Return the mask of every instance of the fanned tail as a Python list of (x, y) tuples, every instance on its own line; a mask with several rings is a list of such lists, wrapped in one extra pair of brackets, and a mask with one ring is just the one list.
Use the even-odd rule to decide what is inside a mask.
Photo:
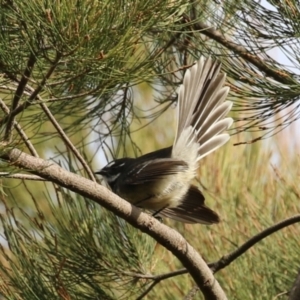
[[(209, 59), (201, 58), (194, 66), (187, 71), (184, 77), (183, 83), (179, 89), (178, 96), (178, 120), (176, 136), (172, 149), (172, 157), (187, 163), (191, 171), (186, 173), (185, 180), (191, 183), (196, 174), (199, 160), (220, 147), (228, 141), (230, 137), (226, 130), (231, 126), (233, 122), (232, 118), (226, 117), (232, 106), (231, 101), (225, 101), (229, 91), (229, 87), (223, 87), (227, 75), (220, 73), (220, 64)], [(204, 204), (204, 197), (197, 187), (192, 185), (188, 190), (178, 206), (165, 208), (158, 214), (186, 223), (197, 223), (210, 224), (219, 222), (219, 216)]]
[(178, 153), (177, 149), (182, 139), (189, 145), (195, 141), (198, 145), (198, 152), (197, 161), (220, 147), (228, 141), (230, 137), (228, 133), (224, 133), (231, 125), (233, 121), (232, 118), (225, 118), (232, 106), (232, 102), (228, 101), (224, 102), (229, 92), (229, 87), (223, 87), (226, 76), (225, 74), (220, 74), (220, 64), (211, 60), (210, 58), (206, 59), (202, 57), (194, 66), (187, 71), (184, 77), (183, 83), (179, 89), (178, 96), (178, 120), (176, 137), (173, 145), (174, 153)]

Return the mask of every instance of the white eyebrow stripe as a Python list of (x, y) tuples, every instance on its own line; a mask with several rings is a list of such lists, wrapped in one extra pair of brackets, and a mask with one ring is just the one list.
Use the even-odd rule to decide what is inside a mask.
[(120, 173), (117, 174), (113, 176), (106, 177), (107, 182), (109, 182), (110, 183), (115, 181), (120, 175)]

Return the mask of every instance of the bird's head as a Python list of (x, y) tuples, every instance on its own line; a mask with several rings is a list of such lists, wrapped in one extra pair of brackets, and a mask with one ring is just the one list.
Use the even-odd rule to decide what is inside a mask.
[(115, 183), (128, 165), (127, 166), (128, 162), (132, 159), (128, 158), (123, 158), (115, 160), (114, 160), (109, 163), (103, 168), (99, 171), (95, 172), (95, 174), (98, 174), (102, 176), (112, 189)]

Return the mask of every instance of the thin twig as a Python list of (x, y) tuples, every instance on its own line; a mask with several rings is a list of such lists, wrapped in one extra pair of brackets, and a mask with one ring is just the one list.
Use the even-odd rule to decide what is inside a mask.
[(153, 279), (153, 281), (147, 289), (140, 295), (135, 299), (139, 300), (146, 296), (159, 282), (165, 279), (171, 278), (180, 275), (187, 274), (188, 272), (185, 268), (179, 270), (172, 272), (171, 272), (164, 274), (154, 276), (154, 275), (135, 274), (132, 276), (135, 277), (145, 279)]
[(59, 134), (61, 138), (72, 152), (75, 156), (80, 162), (91, 180), (96, 181), (95, 177), (92, 171), (89, 166), (79, 152), (65, 133), (64, 131), (58, 123), (53, 115), (45, 103), (41, 103), (40, 105), (43, 110), (52, 124), (55, 128)]
[[(49, 103), (63, 101), (68, 100), (72, 100), (83, 97), (88, 96), (96, 92), (97, 92), (97, 88), (87, 91), (74, 95), (60, 96), (62, 97), (43, 98), (42, 101), (38, 95), (37, 98), (34, 102), (31, 103), (31, 105), (38, 105), (42, 103)], [(13, 91), (15, 91), (15, 89), (16, 88), (5, 85), (2, 85), (0, 88), (4, 90)], [(32, 96), (30, 92), (25, 90), (23, 93), (28, 96)], [(0, 119), (0, 124), (2, 124), (6, 122), (7, 118)], [(27, 86), (26, 88), (28, 89), (29, 87)], [(32, 90), (32, 88), (29, 89)]]
[(50, 88), (54, 88), (53, 87), (66, 85), (67, 83), (71, 83), (78, 79), (84, 75), (88, 74), (90, 70), (88, 69), (86, 69), (86, 70), (82, 72), (77, 72), (79, 73), (74, 76), (72, 76), (62, 79), (64, 80), (59, 80), (52, 82), (46, 85)]
[[(32, 51), (31, 53), (28, 60), (26, 68), (17, 88), (15, 94), (14, 98), (13, 98), (11, 107), (10, 111), (14, 111), (16, 109), (25, 89), (36, 61), (36, 57), (34, 53)], [(8, 116), (4, 138), (5, 141), (9, 141), (11, 138), (12, 128), (14, 124), (14, 115), (10, 114)]]
[(8, 172), (0, 172), (0, 177), (2, 177), (14, 179), (28, 180), (39, 181), (46, 181), (45, 179), (35, 175), (25, 174), (21, 174), (17, 173), (15, 174), (11, 174)]
[(123, 271), (121, 271), (122, 274), (136, 278), (141, 279), (150, 279), (155, 281), (159, 281), (165, 279), (171, 278), (176, 276), (181, 275), (188, 273), (188, 271), (184, 268), (182, 268), (182, 269), (171, 272), (166, 273), (157, 275), (145, 274), (135, 273)]
[(245, 47), (234, 42), (227, 37), (226, 37), (219, 31), (215, 29), (210, 25), (204, 23), (195, 19), (191, 20), (191, 18), (184, 14), (184, 19), (192, 23), (193, 28), (198, 31), (221, 44), (232, 51), (237, 54), (244, 59), (254, 65), (267, 75), (273, 78), (279, 82), (285, 84), (291, 84), (291, 81), (287, 73), (283, 73), (282, 70), (277, 70), (273, 67), (275, 66), (269, 67), (262, 59), (248, 51)]
[[(79, 160), (83, 167), (86, 171), (88, 175), (91, 180), (96, 181), (95, 177), (92, 171), (89, 166), (79, 152), (65, 133), (47, 106), (41, 98), (40, 96), (37, 96), (37, 99), (41, 101), (40, 105), (42, 109), (47, 116), (50, 121), (61, 137), (62, 139), (73, 153), (78, 160)], [(30, 90), (33, 90), (33, 88), (29, 86), (26, 87)]]
[[(32, 155), (36, 157), (40, 157), (39, 156), (33, 145), (29, 139), (26, 134), (21, 127), (15, 120), (13, 124), (16, 130)], [(1, 98), (0, 99), (0, 107), (5, 114), (8, 115), (10, 111), (9, 110), (9, 109)]]
[(253, 246), (265, 238), (274, 233), (290, 225), (300, 222), (300, 215), (297, 215), (292, 217), (278, 223), (264, 230), (251, 238), (236, 250), (224, 256), (219, 260), (218, 261), (213, 263), (209, 263), (208, 265), (211, 269), (213, 273), (215, 273), (220, 270), (226, 267), (227, 266), (248, 250)]
[(37, 88), (35, 89), (31, 95), (27, 100), (27, 101), (21, 104), (16, 108), (10, 112), (10, 114), (6, 117), (2, 119), (0, 125), (4, 124), (4, 123), (8, 122), (8, 119), (11, 118), (15, 117), (18, 114), (23, 111), (30, 106), (37, 97), (40, 92), (45, 85), (47, 81), (50, 77), (54, 71), (60, 59), (61, 55), (62, 54), (57, 54), (55, 60), (52, 65), (49, 69), (47, 73), (39, 84)]
[(194, 299), (194, 298), (196, 294), (199, 290), (199, 287), (196, 285), (195, 284), (192, 288), (184, 298), (184, 300), (190, 300)]

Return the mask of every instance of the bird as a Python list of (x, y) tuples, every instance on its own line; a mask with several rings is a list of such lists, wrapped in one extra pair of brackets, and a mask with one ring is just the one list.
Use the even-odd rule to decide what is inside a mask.
[(202, 56), (195, 64), (186, 71), (182, 83), (179, 87), (177, 101), (177, 127), (174, 142), (171, 146), (145, 154), (136, 158), (125, 157), (111, 161), (104, 168), (94, 173), (102, 176), (113, 192), (134, 205), (152, 212), (154, 216), (170, 218), (180, 222), (193, 224), (197, 223), (209, 225), (220, 221), (218, 214), (207, 206), (203, 194), (193, 182), (196, 177), (200, 160), (226, 143), (231, 138), (227, 131), (233, 123), (233, 119), (227, 116), (233, 106), (231, 101), (225, 101), (230, 90), (228, 86), (224, 86), (226, 74), (221, 72), (221, 66), (220, 62)]

